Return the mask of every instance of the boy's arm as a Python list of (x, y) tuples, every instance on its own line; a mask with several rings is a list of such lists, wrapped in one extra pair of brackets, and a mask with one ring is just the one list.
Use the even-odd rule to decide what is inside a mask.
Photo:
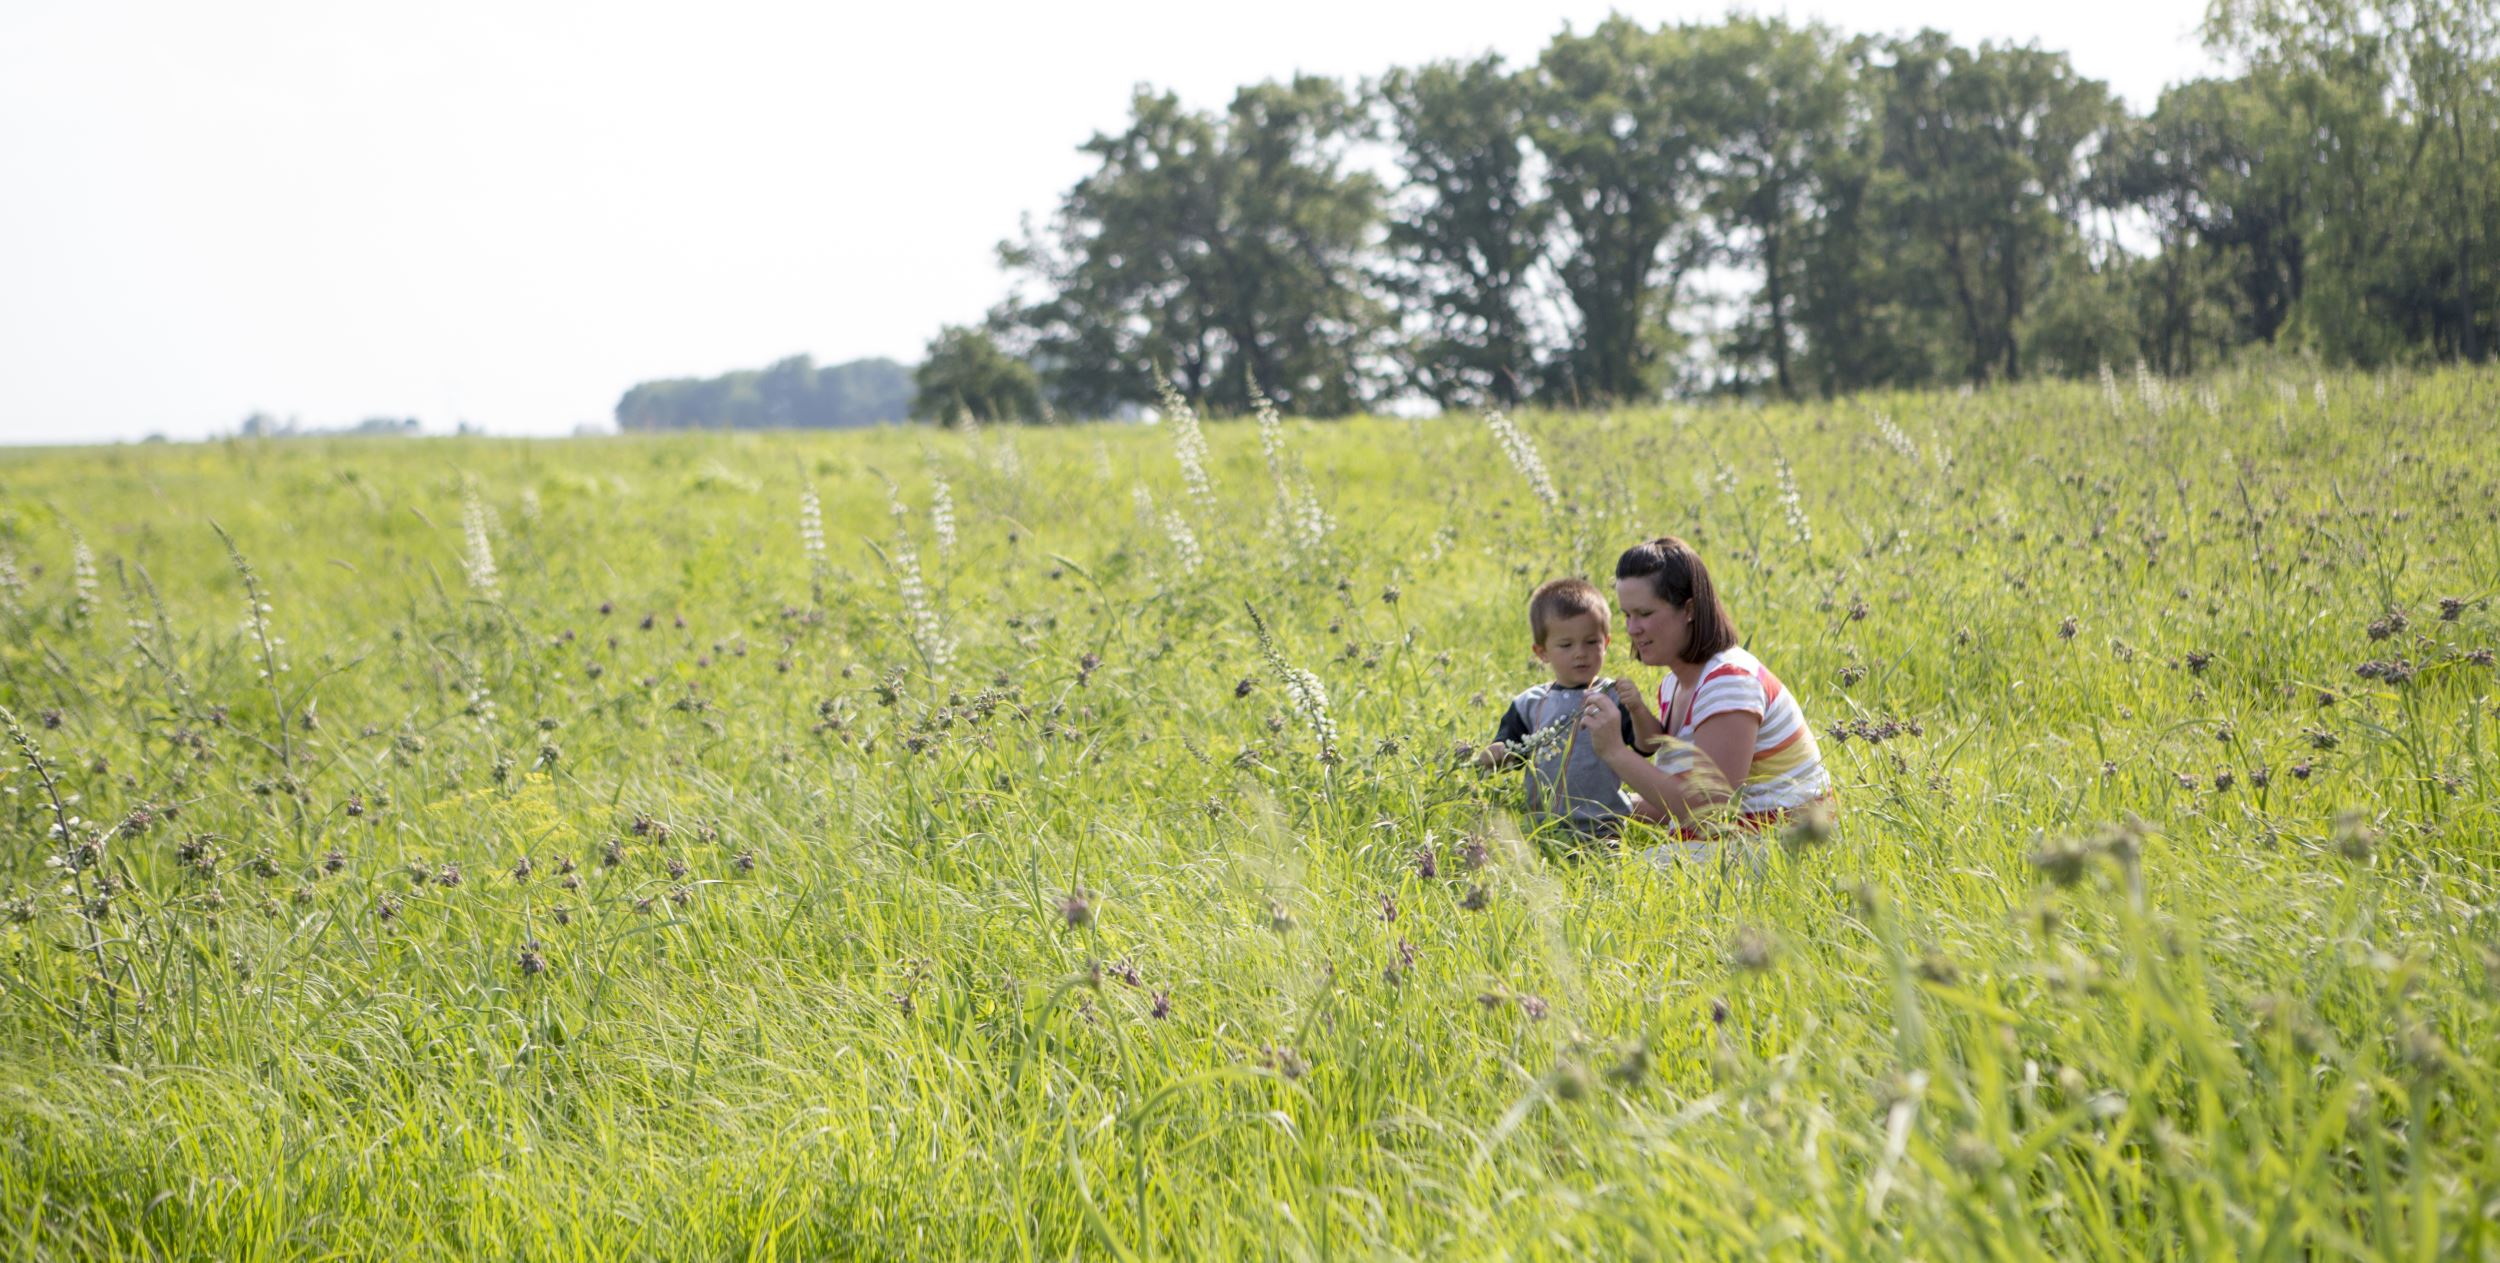
[(1499, 768), (1513, 761), (1516, 745), (1530, 734), (1526, 718), (1515, 701), (1506, 708), (1494, 740), (1477, 755), (1477, 765), (1486, 768)]
[(1623, 713), (1626, 744), (1644, 755), (1654, 754), (1665, 734), (1662, 721), (1649, 704), (1647, 697), (1637, 684), (1628, 677), (1618, 677), (1613, 684), (1613, 694)]

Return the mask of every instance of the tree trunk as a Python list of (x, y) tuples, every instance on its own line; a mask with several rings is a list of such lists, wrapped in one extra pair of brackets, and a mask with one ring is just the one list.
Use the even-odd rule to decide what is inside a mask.
[(1976, 299), (1963, 262), (1959, 233), (1946, 232), (1943, 242), (1957, 300), (1962, 310), (1965, 335), (1968, 346), (1968, 375), (1973, 385), (1985, 383), (1991, 348), (1978, 312)]
[(1791, 379), (1789, 343), (1785, 315), (1785, 294), (1782, 269), (1781, 235), (1776, 224), (1766, 224), (1763, 250), (1766, 276), (1766, 301), (1768, 306), (1777, 389), (1783, 398), (1795, 398), (1795, 392)]
[(2485, 354), (2481, 344), (2472, 283), (2472, 238), (2475, 210), (2466, 191), (2467, 153), (2460, 112), (2452, 109), (2449, 113), (2456, 160), (2451, 166), (2459, 231), (2456, 242), (2456, 306), (2461, 325), (2461, 346), (2463, 357), (2469, 363), (2482, 363)]
[(1998, 334), (2005, 377), (2008, 382), (2020, 381), (2019, 347), (2016, 330), (2022, 307), (2020, 265), (2019, 230), (2009, 224), (2003, 246), (2000, 264), (2000, 287), (2003, 310)]

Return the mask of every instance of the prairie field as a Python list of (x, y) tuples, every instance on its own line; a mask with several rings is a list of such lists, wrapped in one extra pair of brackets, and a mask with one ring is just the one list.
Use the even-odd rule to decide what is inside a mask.
[[(9, 717), (0, 837), (0, 1254), (17, 1258), (239, 1259), (2500, 1257), (2500, 672), (2500, 377), (2487, 370), (2321, 376), (2291, 363), (2186, 381), (2147, 376), (1791, 406), (1701, 405), (1577, 415), (654, 436), (562, 441), (313, 439), (0, 453), (0, 701)], [(1730, 838), (1697, 862), (1551, 843), (1520, 824), (1521, 785), (1458, 759), (1529, 683), (1527, 592), (1669, 532), (1707, 556), (1749, 644), (1798, 694), (1840, 788), (1835, 828)]]

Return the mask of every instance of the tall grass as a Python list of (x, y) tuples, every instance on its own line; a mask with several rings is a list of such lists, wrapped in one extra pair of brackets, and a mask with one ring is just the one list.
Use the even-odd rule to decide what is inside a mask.
[[(2295, 382), (2258, 374), (2126, 392), (2089, 383), (1800, 407), (1187, 428), (1065, 431), (665, 437), (567, 443), (316, 441), (0, 454), (0, 686), (11, 750), (0, 806), (0, 1253), (27, 1258), (632, 1257), (2496, 1257), (2500, 902), (2494, 891), (2500, 487), (2486, 452), (2500, 377), (2456, 372)], [(1837, 828), (1763, 839), (1672, 870), (1521, 837), (1513, 777), (1480, 778), (1451, 757), (1533, 679), (1520, 607), (1538, 579), (1606, 570), (1622, 544), (1672, 530), (1711, 557), (1751, 645), (1799, 694), (1843, 790)]]

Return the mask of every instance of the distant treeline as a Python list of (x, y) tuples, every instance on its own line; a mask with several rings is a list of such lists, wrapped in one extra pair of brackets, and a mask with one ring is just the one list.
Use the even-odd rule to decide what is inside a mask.
[[(242, 438), (258, 438), (411, 436), (420, 433), (420, 421), (416, 418), (372, 417), (351, 425), (332, 427), (306, 427), (296, 418), (281, 418), (269, 413), (256, 411), (245, 418), (237, 431)], [(464, 421), (461, 432), (468, 432)]]
[[(1591, 404), (1682, 391), (1800, 395), (2094, 372), (2103, 363), (2189, 372), (2250, 345), (2276, 345), (2342, 363), (2489, 357), (2500, 334), (2500, 53), (2491, 0), (2219, 0), (2202, 33), (2242, 73), (2171, 87), (2148, 113), (2132, 112), (2057, 51), (1957, 42), (1938, 32), (1878, 39), (1758, 18), (1648, 27), (1622, 17), (1557, 36), (1531, 65), (1491, 58), (1396, 69), (1358, 86), (1310, 76), (1242, 88), (1221, 112), (1189, 108), (1170, 92), (1139, 91), (1126, 128), (1083, 145), (1093, 165), (1049, 218), (1000, 250), (1016, 287), (980, 330), (947, 330), (923, 370), (962, 411), (1040, 416), (1046, 409), (984, 403), (1035, 389), (1061, 414), (1096, 416), (1154, 400), (1158, 371), (1214, 410), (1242, 410), (1256, 388), (1302, 414), (1342, 414), (1415, 393), (1449, 404)], [(1388, 141), (1393, 178), (1354, 168), (1356, 145)]]
[(788, 357), (764, 369), (735, 371), (708, 378), (684, 378), (645, 382), (626, 391), (616, 406), (615, 417), (620, 431), (708, 428), (744, 429), (856, 427), (903, 421), (914, 396), (912, 369), (887, 358), (864, 359), (818, 368), (807, 355)]

